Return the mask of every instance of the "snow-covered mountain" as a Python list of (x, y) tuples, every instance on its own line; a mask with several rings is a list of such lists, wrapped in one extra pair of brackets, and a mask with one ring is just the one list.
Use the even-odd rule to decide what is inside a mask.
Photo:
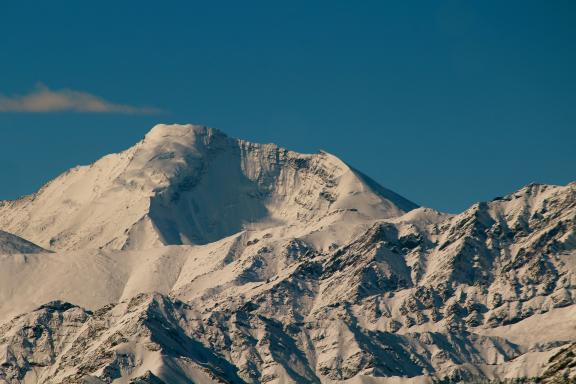
[(332, 383), (469, 382), (475, 379), (537, 377), (548, 383), (576, 375), (576, 184), (557, 186), (532, 184), (512, 194), (475, 205), (461, 214), (451, 215), (420, 207), (384, 188), (330, 154), (301, 155), (270, 144), (264, 145), (233, 139), (213, 129), (189, 125), (158, 125), (132, 148), (66, 172), (29, 197), (0, 202), (0, 229), (16, 235), (0, 234), (0, 382), (15, 383)]
[(247, 225), (294, 223), (308, 223), (336, 209), (356, 209), (360, 215), (375, 218), (394, 217), (416, 207), (413, 203), (385, 189), (330, 154), (303, 155), (283, 149), (271, 144), (263, 145), (232, 139), (214, 129), (190, 125), (157, 125), (137, 144), (124, 152), (104, 157), (90, 166), (74, 168), (49, 183), (35, 194), (0, 206), (0, 228), (32, 238), (40, 245), (59, 250), (94, 248), (121, 249), (141, 249), (163, 245), (186, 244), (206, 244), (239, 232)]

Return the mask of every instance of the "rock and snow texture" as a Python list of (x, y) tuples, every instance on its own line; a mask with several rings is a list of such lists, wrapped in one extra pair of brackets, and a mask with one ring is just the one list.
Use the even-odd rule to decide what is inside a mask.
[(15, 201), (0, 202), (0, 228), (15, 235), (0, 233), (0, 383), (374, 383), (467, 382), (474, 379), (537, 377), (548, 383), (576, 376), (576, 184), (557, 186), (532, 184), (508, 196), (475, 205), (459, 215), (450, 215), (414, 205), (328, 154), (302, 155), (270, 144), (264, 145), (233, 139), (213, 129), (189, 125), (158, 125), (132, 148), (61, 175), (34, 194)]
[(356, 209), (360, 214), (375, 218), (393, 217), (414, 208), (414, 204), (378, 185), (329, 154), (304, 155), (282, 149), (272, 144), (262, 145), (229, 138), (217, 130), (191, 125), (157, 125), (136, 145), (122, 153), (107, 156), (89, 166), (74, 168), (46, 185), (34, 195), (0, 205), (0, 228), (32, 238), (42, 246), (57, 250), (96, 248), (120, 249), (147, 248), (163, 245), (186, 244), (205, 244), (239, 232), (247, 225), (278, 223), (307, 223), (337, 209)]

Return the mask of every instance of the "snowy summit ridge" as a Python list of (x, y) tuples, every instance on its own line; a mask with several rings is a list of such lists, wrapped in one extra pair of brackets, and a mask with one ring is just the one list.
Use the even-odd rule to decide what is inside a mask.
[(113, 249), (147, 248), (158, 245), (207, 243), (238, 232), (246, 225), (275, 221), (280, 223), (294, 220), (303, 223), (318, 218), (332, 210), (354, 208), (368, 217), (381, 218), (397, 216), (415, 207), (413, 203), (383, 188), (352, 169), (335, 157), (326, 153), (303, 155), (269, 144), (256, 144), (230, 138), (214, 129), (193, 125), (161, 125), (154, 127), (141, 142), (121, 153), (107, 156), (89, 166), (74, 168), (47, 185), (31, 198), (13, 202), (7, 209), (19, 211), (19, 215), (4, 215), (0, 206), (0, 226), (12, 232), (25, 234), (44, 246), (53, 249), (75, 249), (87, 247), (101, 247)]
[(480, 380), (536, 378), (544, 383), (565, 382), (576, 376), (576, 329), (576, 183), (565, 186), (534, 184), (490, 202), (479, 202), (460, 214), (450, 215), (413, 204), (328, 153), (301, 154), (270, 144), (257, 144), (228, 137), (218, 130), (194, 125), (157, 125), (138, 143), (121, 153), (108, 155), (90, 165), (76, 167), (54, 179), (32, 195), (12, 201), (0, 201), (0, 383), (434, 383), (462, 383)]

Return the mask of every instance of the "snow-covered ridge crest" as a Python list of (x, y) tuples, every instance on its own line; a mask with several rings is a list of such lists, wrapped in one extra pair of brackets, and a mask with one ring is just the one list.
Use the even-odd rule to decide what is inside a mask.
[(9, 233), (0, 242), (11, 247), (0, 256), (0, 382), (12, 384), (49, 383), (337, 383), (455, 383), (538, 376), (542, 383), (566, 382), (565, 378), (576, 377), (576, 332), (573, 325), (576, 314), (576, 184), (561, 186), (532, 184), (512, 194), (477, 204), (454, 216), (411, 204), (329, 153), (301, 154), (270, 144), (257, 144), (231, 138), (216, 130), (194, 125), (158, 125), (140, 142), (122, 153), (106, 156), (90, 166), (72, 168), (29, 197), (0, 203), (0, 228), (58, 250), (52, 254)]
[(270, 144), (257, 144), (231, 138), (215, 129), (194, 125), (172, 125), (158, 124), (138, 143), (122, 153), (105, 156), (91, 165), (74, 168), (52, 181), (30, 198), (0, 204), (0, 228), (25, 236), (38, 244), (51, 249), (105, 248), (116, 249), (148, 248), (164, 244), (201, 244), (211, 242), (241, 231), (248, 225), (262, 223), (310, 222), (338, 209), (354, 209), (360, 214), (374, 219), (396, 217), (416, 207), (416, 205), (384, 188), (348, 166), (334, 156), (323, 152), (316, 154), (301, 154)]

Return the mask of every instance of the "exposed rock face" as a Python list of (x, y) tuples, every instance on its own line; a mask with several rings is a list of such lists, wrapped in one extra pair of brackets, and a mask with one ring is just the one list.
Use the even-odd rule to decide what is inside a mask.
[[(0, 332), (3, 336), (0, 341), (7, 346), (0, 378), (8, 382), (20, 382), (30, 372), (43, 372), (34, 379), (40, 382), (60, 382), (69, 383), (78, 382), (91, 377), (98, 382), (108, 383), (127, 374), (139, 374), (143, 364), (150, 366), (166, 364), (182, 365), (181, 372), (176, 369), (168, 377), (180, 377), (181, 382), (189, 380), (186, 371), (192, 371), (190, 379), (196, 375), (203, 380), (239, 379), (233, 366), (193, 339), (187, 330), (191, 310), (184, 303), (171, 301), (164, 296), (152, 295), (137, 295), (129, 301), (102, 308), (93, 313), (67, 303), (53, 302), (39, 308), (31, 313), (15, 319), (1, 328)], [(135, 377), (134, 382), (155, 383), (162, 381), (149, 371), (144, 370), (140, 376)], [(35, 367), (45, 367), (41, 371)]]
[(329, 154), (302, 155), (270, 145), (259, 145), (229, 138), (217, 131), (197, 126), (157, 126), (136, 147), (60, 176), (33, 196), (0, 204), (0, 227), (58, 251), (51, 253), (1, 256), (0, 266), (0, 383), (193, 383), (447, 382), (538, 377), (548, 383), (575, 377), (574, 358), (576, 338), (576, 183), (566, 186), (530, 185), (508, 196), (477, 204), (457, 216), (418, 207), (378, 185)]
[(547, 366), (542, 375), (542, 383), (570, 383), (576, 382), (576, 343), (572, 343), (567, 346), (562, 348), (548, 360)]

